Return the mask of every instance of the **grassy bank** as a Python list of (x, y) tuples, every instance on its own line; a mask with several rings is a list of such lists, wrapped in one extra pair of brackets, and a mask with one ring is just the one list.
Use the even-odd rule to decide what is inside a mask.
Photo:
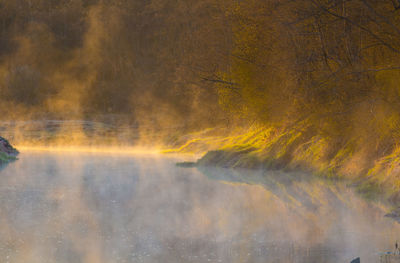
[[(179, 146), (163, 151), (167, 153), (191, 153), (201, 155), (196, 164), (202, 166), (214, 166), (230, 168), (241, 168), (298, 171), (305, 171), (323, 177), (348, 179), (362, 195), (368, 198), (382, 197), (390, 201), (395, 205), (400, 204), (400, 148), (396, 148), (389, 153), (380, 156), (368, 148), (364, 147), (356, 137), (342, 140), (333, 140), (319, 134), (317, 135), (303, 126), (301, 130), (300, 126), (283, 129), (272, 127), (254, 127), (250, 129), (233, 131), (228, 135), (219, 135), (210, 131), (203, 133), (196, 133), (186, 136)], [(182, 166), (190, 166), (190, 163), (186, 163)]]

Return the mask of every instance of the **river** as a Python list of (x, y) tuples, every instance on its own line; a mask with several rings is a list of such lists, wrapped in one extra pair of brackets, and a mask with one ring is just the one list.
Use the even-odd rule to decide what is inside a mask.
[(302, 174), (206, 168), (179, 168), (175, 164), (180, 158), (145, 153), (125, 154), (24, 150), (17, 161), (0, 170), (0, 262), (12, 263), (68, 263), (189, 262), (298, 262), (302, 263), (323, 262), (327, 263), (348, 262), (359, 256), (363, 262), (380, 262), (380, 251), (393, 251), (396, 240), (400, 240), (400, 224), (384, 216), (388, 209), (381, 203), (366, 201), (343, 183), (326, 181)]

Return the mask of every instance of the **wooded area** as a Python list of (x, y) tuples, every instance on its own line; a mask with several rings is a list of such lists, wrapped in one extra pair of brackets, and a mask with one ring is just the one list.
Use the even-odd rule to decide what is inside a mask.
[(137, 121), (164, 126), (184, 125), (196, 129), (216, 126), (222, 122), (244, 125), (258, 124), (277, 127), (303, 127), (304, 134), (321, 135), (339, 146), (350, 142), (367, 147), (370, 152), (382, 156), (392, 151), (400, 141), (400, 0), (247, 0), (243, 1), (213, 0), (196, 1), (192, 0), (117, 0), (2, 0), (0, 4), (0, 71), (1, 111), (3, 116), (14, 116), (35, 112), (47, 112), (61, 116), (89, 116), (93, 114), (127, 114)]

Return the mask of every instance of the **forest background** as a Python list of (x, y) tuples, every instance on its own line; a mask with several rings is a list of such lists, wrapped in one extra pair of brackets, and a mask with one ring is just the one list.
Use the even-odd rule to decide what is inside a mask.
[(302, 169), (327, 176), (340, 176), (357, 180), (361, 191), (368, 194), (383, 192), (394, 200), (400, 199), (400, 173), (400, 1), (388, 0), (143, 0), (0, 0), (0, 116), (1, 120), (64, 119), (98, 120), (110, 117), (135, 126), (140, 132), (143, 143), (155, 143), (154, 136), (146, 140), (149, 134), (158, 134), (157, 143), (174, 149), (169, 152), (203, 152), (219, 149), (208, 154), (202, 159), (204, 163), (233, 167), (256, 167)]

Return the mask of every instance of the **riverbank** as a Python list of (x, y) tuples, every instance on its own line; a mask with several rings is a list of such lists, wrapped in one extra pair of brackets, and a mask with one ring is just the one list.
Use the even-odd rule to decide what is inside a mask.
[(15, 157), (19, 154), (18, 150), (13, 147), (7, 140), (2, 137), (0, 137), (0, 166), (8, 163), (17, 159), (17, 157)]
[(272, 127), (254, 127), (248, 130), (232, 132), (231, 136), (217, 135), (211, 132), (192, 134), (181, 146), (163, 151), (167, 153), (193, 153), (201, 156), (196, 163), (183, 163), (182, 166), (212, 166), (230, 168), (265, 169), (272, 170), (299, 171), (308, 172), (323, 177), (345, 179), (351, 183), (363, 196), (373, 199), (378, 197), (389, 201), (395, 206), (400, 206), (400, 148), (396, 148), (385, 154), (378, 155), (366, 147), (361, 147), (356, 137), (344, 140), (336, 140), (313, 134), (309, 129), (299, 126), (286, 129), (280, 129)]

